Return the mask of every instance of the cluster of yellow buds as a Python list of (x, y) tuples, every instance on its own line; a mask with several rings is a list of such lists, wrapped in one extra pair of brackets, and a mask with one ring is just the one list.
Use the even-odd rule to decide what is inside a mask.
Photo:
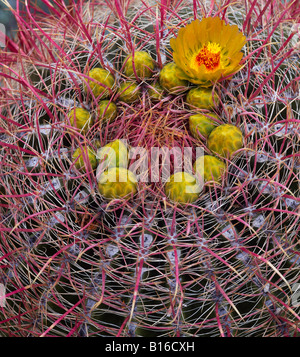
[[(166, 63), (160, 71), (158, 77), (158, 81), (147, 85), (149, 98), (154, 101), (160, 100), (165, 92), (171, 95), (181, 95), (186, 93), (185, 102), (189, 109), (198, 111), (189, 117), (189, 128), (193, 137), (201, 142), (205, 141), (209, 154), (197, 159), (193, 166), (195, 175), (184, 172), (177, 172), (170, 176), (168, 181), (165, 185), (165, 194), (173, 201), (181, 203), (192, 203), (198, 199), (200, 190), (199, 179), (206, 183), (219, 184), (223, 174), (226, 170), (226, 162), (235, 152), (243, 147), (243, 135), (240, 129), (235, 125), (224, 123), (216, 113), (220, 100), (215, 83), (224, 75), (233, 73), (240, 68), (241, 48), (245, 42), (245, 37), (234, 29), (225, 25), (219, 18), (206, 18), (201, 23), (197, 20), (179, 31), (178, 39), (171, 39), (171, 46), (174, 51), (173, 56), (174, 62)], [(117, 106), (110, 98), (114, 90), (118, 100), (125, 103), (130, 104), (138, 100), (142, 95), (140, 83), (153, 78), (155, 71), (155, 62), (149, 53), (145, 51), (136, 51), (125, 58), (122, 68), (126, 80), (121, 80), (115, 92), (116, 82), (114, 75), (106, 69), (100, 68), (94, 68), (88, 72), (88, 79), (84, 84), (84, 90), (88, 96), (101, 99), (96, 110), (98, 120), (109, 123), (116, 119), (118, 110)], [(84, 168), (94, 170), (98, 166), (98, 188), (102, 196), (108, 199), (120, 198), (134, 195), (137, 191), (137, 180), (134, 174), (127, 169), (128, 149), (121, 140), (116, 140), (99, 149), (97, 155), (92, 148), (83, 145), (75, 150), (73, 157), (76, 168), (82, 171)], [(69, 114), (69, 123), (86, 135), (93, 126), (95, 121), (89, 111), (83, 108), (73, 108)], [(208, 34), (201, 48), (197, 45), (199, 41), (195, 36), (194, 32), (200, 29), (210, 28), (223, 29), (225, 37), (229, 39), (234, 36), (234, 40), (238, 42), (238, 46), (225, 50), (225, 42), (215, 34)], [(227, 51), (236, 55), (236, 59), (228, 58)], [(184, 52), (187, 48), (191, 48), (188, 52)], [(188, 42), (183, 46), (184, 41)]]

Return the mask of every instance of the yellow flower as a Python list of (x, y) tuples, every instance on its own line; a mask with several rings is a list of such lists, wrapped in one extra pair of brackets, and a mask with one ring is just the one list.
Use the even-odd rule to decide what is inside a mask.
[(173, 59), (179, 69), (177, 75), (181, 79), (190, 81), (190, 82), (204, 86), (211, 86), (221, 78), (237, 72), (241, 68), (240, 63), (243, 56), (241, 50), (246, 41), (246, 37), (241, 33), (236, 25), (225, 25), (224, 21), (217, 17), (208, 17), (200, 21), (197, 19), (185, 27), (179, 30), (177, 38), (170, 39), (170, 44), (173, 50)]

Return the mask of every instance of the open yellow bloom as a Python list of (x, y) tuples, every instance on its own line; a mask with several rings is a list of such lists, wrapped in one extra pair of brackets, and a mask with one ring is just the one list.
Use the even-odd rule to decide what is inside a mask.
[(201, 20), (197, 19), (185, 27), (179, 30), (177, 38), (170, 39), (170, 44), (173, 50), (173, 59), (179, 69), (177, 74), (178, 78), (187, 80), (193, 83), (205, 86), (210, 86), (221, 78), (236, 72), (241, 68), (240, 63), (243, 56), (241, 50), (246, 41), (246, 37), (241, 33), (236, 25), (225, 25), (224, 21), (217, 17), (208, 17)]

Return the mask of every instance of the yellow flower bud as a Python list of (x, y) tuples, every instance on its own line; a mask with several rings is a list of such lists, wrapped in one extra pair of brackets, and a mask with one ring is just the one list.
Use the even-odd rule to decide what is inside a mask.
[[(152, 77), (155, 64), (150, 54), (144, 51), (137, 51), (134, 53), (134, 61), (135, 71), (138, 77), (142, 79)], [(129, 55), (125, 60), (126, 61), (125, 65), (124, 70), (126, 76), (131, 77), (135, 76), (135, 74), (133, 68), (133, 56)]]
[(105, 122), (109, 122), (114, 120), (116, 118), (117, 114), (117, 107), (115, 103), (108, 100), (101, 100), (99, 104), (97, 110), (98, 115), (100, 119), (101, 119)]
[(196, 176), (199, 175), (203, 178), (204, 182), (211, 181), (220, 182), (223, 173), (226, 168), (226, 164), (224, 162), (217, 158), (213, 156), (209, 155), (204, 155), (203, 159), (202, 157), (201, 157), (196, 160), (193, 167), (195, 172), (196, 172)]
[(126, 168), (128, 163), (128, 150), (127, 146), (120, 140), (118, 139), (110, 143), (99, 149), (97, 153), (97, 157), (99, 161), (99, 166), (101, 170), (102, 171), (112, 167), (122, 167)]
[(218, 123), (212, 119), (210, 119), (210, 117), (212, 118), (219, 119), (219, 118), (216, 114), (212, 113), (208, 113), (207, 116), (203, 114), (199, 114), (193, 115), (189, 117), (189, 127), (192, 134), (194, 138), (200, 138), (198, 131), (203, 137), (208, 137), (212, 130), (216, 128), (217, 125), (218, 127)]
[(186, 172), (178, 172), (169, 177), (169, 182), (166, 182), (165, 187), (165, 192), (168, 197), (174, 202), (182, 203), (182, 204), (195, 202), (198, 199), (201, 188), (194, 176)]
[(114, 85), (115, 81), (114, 76), (108, 71), (102, 68), (93, 68), (88, 74), (88, 76), (97, 81), (88, 80), (88, 84), (84, 86), (87, 92), (89, 92), (89, 88), (90, 88), (96, 98), (101, 95), (103, 100), (109, 96), (109, 91), (106, 87), (112, 89)]
[(137, 192), (137, 179), (135, 175), (130, 171), (124, 168), (120, 167), (114, 167), (102, 173), (99, 178), (98, 182), (98, 186), (100, 194), (105, 198), (109, 200), (118, 198), (122, 198), (124, 197), (129, 198)]
[(151, 86), (148, 87), (148, 93), (150, 98), (154, 101), (158, 101), (162, 99), (163, 97), (163, 89), (159, 83), (156, 83)]
[(89, 163), (92, 169), (96, 169), (97, 165), (96, 153), (94, 151), (91, 147), (87, 146), (82, 146), (84, 147), (78, 147), (74, 152), (72, 158), (76, 168), (81, 171), (88, 170), (88, 167), (85, 165)]
[(68, 115), (71, 125), (79, 129), (83, 132), (86, 133), (89, 131), (93, 124), (93, 120), (89, 112), (89, 111), (86, 110), (82, 108), (78, 108), (74, 107), (68, 114)]
[(129, 104), (132, 103), (138, 99), (141, 93), (140, 90), (139, 86), (135, 83), (126, 81), (126, 82), (121, 83), (120, 87), (118, 91), (119, 95), (119, 100)]
[(218, 96), (216, 92), (212, 93), (212, 87), (207, 88), (203, 87), (198, 87), (196, 88), (192, 88), (188, 93), (186, 98), (186, 102), (193, 108), (194, 107), (201, 109), (211, 109), (219, 105), (219, 100)]
[(174, 62), (170, 62), (165, 65), (160, 72), (159, 78), (160, 84), (162, 88), (172, 93), (179, 93), (187, 89), (188, 83), (188, 81), (184, 80), (178, 78), (177, 73), (178, 69), (175, 63)]
[(230, 157), (234, 152), (243, 147), (243, 135), (240, 129), (233, 125), (229, 124), (222, 124), (214, 129), (210, 134), (207, 141), (207, 147), (213, 152), (217, 153), (223, 157)]

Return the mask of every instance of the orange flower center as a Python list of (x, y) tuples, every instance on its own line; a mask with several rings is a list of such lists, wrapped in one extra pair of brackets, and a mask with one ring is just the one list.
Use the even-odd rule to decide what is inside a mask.
[(216, 46), (219, 47), (218, 45), (212, 46), (209, 44), (208, 46), (204, 45), (200, 51), (196, 56), (195, 59), (196, 63), (199, 67), (203, 64), (205, 65), (206, 69), (210, 71), (214, 70), (219, 66), (220, 62), (220, 51), (216, 50)]

